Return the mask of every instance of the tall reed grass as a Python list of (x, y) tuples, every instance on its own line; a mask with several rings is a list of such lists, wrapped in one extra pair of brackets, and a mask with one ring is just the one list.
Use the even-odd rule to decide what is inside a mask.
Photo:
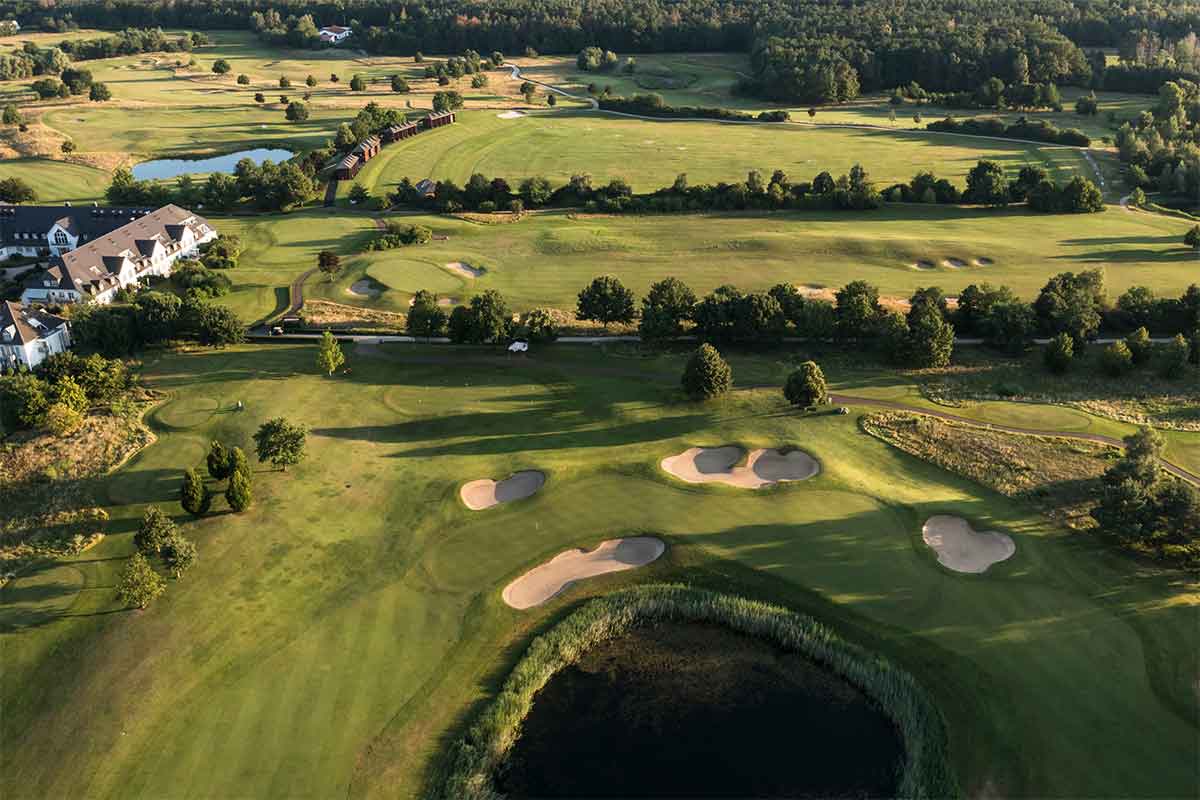
[(501, 800), (492, 780), (517, 738), (537, 692), (560, 670), (576, 662), (590, 647), (622, 635), (634, 627), (666, 621), (714, 623), (773, 642), (788, 651), (800, 653), (863, 690), (893, 722), (901, 735), (906, 755), (897, 793), (905, 798), (946, 798), (959, 796), (959, 788), (948, 759), (947, 740), (943, 719), (927, 694), (913, 677), (886, 660), (844, 640), (813, 619), (773, 605), (677, 584), (649, 584), (617, 592), (588, 602), (541, 637), (536, 638), (510, 674), (496, 698), (485, 709), (463, 737), (452, 745), (436, 796), (448, 800)]

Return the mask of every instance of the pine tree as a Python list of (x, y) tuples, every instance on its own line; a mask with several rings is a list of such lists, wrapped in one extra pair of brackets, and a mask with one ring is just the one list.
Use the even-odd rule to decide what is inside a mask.
[(220, 441), (214, 440), (211, 443), (209, 452), (206, 459), (207, 469), (211, 477), (215, 480), (223, 480), (230, 475), (230, 467), (229, 462), (230, 454)]
[(231, 475), (225, 496), (229, 506), (233, 511), (240, 513), (249, 508), (253, 499), (249, 475), (246, 471), (238, 470)]
[(188, 469), (185, 473), (183, 484), (181, 490), (181, 504), (185, 511), (198, 517), (206, 513), (209, 507), (211, 500), (201, 477), (195, 469)]
[(228, 461), (225, 476), (231, 476), (238, 471), (243, 471), (249, 478), (250, 474), (250, 469), (248, 460), (244, 452), (239, 447), (233, 447), (228, 454)]
[(728, 392), (732, 386), (732, 371), (715, 347), (707, 343), (702, 345), (693, 353), (686, 366), (681, 380), (684, 391), (694, 399), (708, 399)]

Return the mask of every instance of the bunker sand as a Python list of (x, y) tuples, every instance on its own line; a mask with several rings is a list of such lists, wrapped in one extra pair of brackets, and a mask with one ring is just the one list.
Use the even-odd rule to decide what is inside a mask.
[(502, 600), (512, 608), (523, 610), (543, 604), (577, 581), (608, 573), (627, 570), (646, 565), (658, 559), (665, 550), (665, 542), (655, 537), (631, 537), (604, 541), (593, 550), (574, 549), (566, 551), (527, 572), (506, 586), (502, 593)]
[(500, 482), (489, 479), (474, 480), (463, 485), (460, 490), (460, 497), (470, 510), (483, 510), (504, 503), (529, 497), (539, 490), (545, 484), (545, 476), (541, 471), (529, 470), (517, 472)]
[(820, 473), (820, 464), (810, 455), (798, 449), (784, 453), (776, 449), (757, 449), (750, 452), (744, 466), (734, 466), (742, 459), (744, 451), (735, 445), (711, 448), (693, 447), (678, 455), (664, 458), (660, 465), (663, 470), (688, 483), (704, 483), (717, 482), (741, 488), (757, 489), (782, 482), (806, 480)]
[(957, 572), (978, 574), (984, 572), (992, 565), (1010, 558), (1016, 551), (1015, 543), (1007, 534), (991, 531), (974, 531), (970, 524), (963, 518), (945, 515), (936, 515), (928, 519), (922, 530), (924, 542), (936, 552), (940, 564)]
[(462, 277), (473, 279), (480, 277), (485, 271), (483, 268), (475, 268), (463, 262), (454, 261), (456, 262), (449, 262), (444, 265), (446, 269)]

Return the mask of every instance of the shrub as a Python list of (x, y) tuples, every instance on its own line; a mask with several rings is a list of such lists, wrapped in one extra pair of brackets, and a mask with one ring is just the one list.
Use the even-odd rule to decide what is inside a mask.
[(554, 342), (558, 335), (557, 327), (552, 314), (550, 310), (545, 308), (535, 308), (524, 315), (521, 321), (521, 335), (529, 341), (536, 343)]
[(801, 364), (800, 368), (789, 375), (783, 389), (784, 397), (793, 405), (799, 407), (810, 407), (824, 404), (828, 402), (828, 395), (826, 379), (820, 367), (813, 361), (809, 360)]
[(815, 620), (783, 608), (692, 587), (659, 584), (636, 587), (590, 601), (534, 641), (506, 679), (497, 697), (486, 707), (464, 735), (450, 746), (445, 775), (434, 796), (440, 800), (499, 800), (493, 782), (538, 692), (556, 673), (575, 662), (587, 649), (621, 636), (634, 627), (665, 621), (712, 623), (770, 641), (786, 651), (798, 653), (858, 687), (893, 721), (903, 741), (906, 757), (899, 779), (899, 797), (958, 797), (959, 789), (949, 758), (944, 720), (927, 694), (912, 676), (883, 658), (847, 642)]
[(1161, 346), (1159, 357), (1159, 372), (1166, 379), (1177, 379), (1181, 377), (1187, 372), (1190, 353), (1189, 341), (1182, 334), (1177, 334), (1173, 339)]
[(1132, 363), (1139, 366), (1147, 363), (1153, 355), (1153, 343), (1147, 328), (1143, 326), (1127, 336), (1125, 342), (1131, 354)]
[(414, 296), (413, 301), (409, 309), (406, 321), (406, 332), (411, 336), (422, 338), (441, 336), (445, 331), (447, 320), (447, 314), (438, 306), (436, 296), (427, 290), (419, 290)]
[(712, 345), (704, 343), (693, 354), (686, 365), (681, 382), (684, 390), (692, 399), (707, 399), (727, 393), (732, 387), (732, 373), (730, 367)]
[(367, 245), (367, 249), (375, 251), (392, 249), (415, 244), (425, 244), (432, 240), (432, 230), (426, 226), (418, 225), (405, 225), (394, 222), (389, 222), (385, 230)]
[(67, 436), (75, 431), (83, 424), (84, 418), (83, 414), (76, 409), (63, 402), (55, 402), (49, 406), (45, 414), (44, 424), (47, 430), (54, 435), (61, 438)]

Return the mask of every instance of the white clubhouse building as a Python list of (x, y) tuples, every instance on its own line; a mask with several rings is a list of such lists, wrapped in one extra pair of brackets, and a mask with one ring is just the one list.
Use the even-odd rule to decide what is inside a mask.
[(154, 210), (147, 209), (53, 206), (0, 205), (0, 258), (12, 256), (49, 256), (48, 266), (28, 272), (23, 282), (22, 303), (62, 304), (80, 302), (110, 303), (119, 289), (135, 285), (150, 276), (168, 277), (176, 260), (197, 256), (199, 246), (216, 238), (218, 233), (206, 219), (173, 204)]
[(70, 345), (70, 330), (67, 320), (40, 310), (26, 307), (7, 301), (0, 301), (0, 369), (9, 370), (24, 367), (31, 369), (37, 366), (49, 356), (66, 351)]

